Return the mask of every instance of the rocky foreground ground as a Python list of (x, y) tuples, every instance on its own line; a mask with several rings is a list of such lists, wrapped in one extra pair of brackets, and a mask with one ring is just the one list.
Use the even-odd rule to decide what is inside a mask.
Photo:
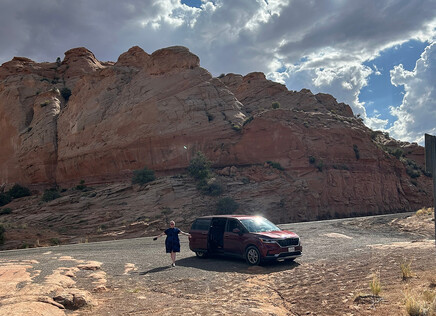
[[(223, 315), (409, 315), (412, 307), (421, 308), (421, 315), (430, 315), (435, 312), (436, 282), (436, 250), (433, 238), (434, 228), (433, 216), (429, 212), (399, 220), (393, 220), (383, 227), (380, 222), (360, 220), (348, 223), (370, 234), (375, 230), (399, 231), (412, 233), (417, 237), (410, 241), (387, 244), (375, 244), (335, 257), (320, 258), (308, 260), (298, 259), (293, 263), (285, 262), (265, 265), (258, 267), (249, 267), (234, 259), (216, 258), (208, 259), (213, 263), (231, 268), (203, 273), (188, 273), (188, 265), (182, 263), (187, 260), (198, 260), (190, 257), (180, 260), (181, 265), (174, 268), (164, 266), (149, 270), (130, 264), (125, 264), (124, 271), (115, 276), (98, 262), (77, 259), (72, 256), (55, 255), (54, 248), (48, 248), (44, 255), (51, 259), (66, 264), (52, 271), (34, 270), (40, 265), (33, 259), (10, 261), (0, 258), (0, 314), (7, 315)], [(376, 296), (371, 290), (370, 285), (375, 276), (380, 280), (381, 290)], [(351, 237), (338, 233), (332, 233), (325, 237), (336, 239), (339, 243)], [(403, 278), (401, 266), (409, 267), (410, 277)]]

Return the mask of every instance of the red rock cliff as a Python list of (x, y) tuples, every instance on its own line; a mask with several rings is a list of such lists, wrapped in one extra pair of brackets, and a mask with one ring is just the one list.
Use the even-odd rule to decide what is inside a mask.
[[(250, 209), (262, 205), (278, 218), (287, 219), (327, 218), (340, 214), (378, 213), (414, 209), (431, 204), (431, 180), (422, 173), (423, 149), (416, 145), (399, 143), (390, 139), (381, 139), (354, 117), (350, 107), (325, 94), (313, 94), (308, 90), (288, 91), (285, 86), (267, 80), (262, 73), (252, 73), (245, 76), (230, 74), (215, 79), (199, 65), (199, 59), (186, 48), (177, 46), (159, 50), (149, 55), (137, 46), (121, 55), (116, 63), (98, 61), (85, 47), (66, 51), (64, 60), (53, 63), (36, 63), (26, 58), (16, 57), (0, 67), (0, 144), (0, 183), (5, 184), (17, 182), (28, 185), (72, 184), (84, 179), (88, 182), (104, 182), (129, 177), (132, 171), (146, 166), (162, 173), (175, 173), (187, 167), (192, 156), (199, 150), (203, 151), (217, 169), (235, 165), (245, 178), (257, 184), (257, 189), (247, 191), (237, 187), (228, 188)], [(267, 161), (280, 163), (284, 170), (278, 173), (259, 169)], [(419, 177), (410, 176), (410, 160), (414, 163)], [(404, 155), (399, 160), (390, 153), (399, 147)], [(286, 206), (288, 215), (279, 215), (280, 209)], [(66, 89), (71, 91), (71, 96), (64, 95)]]

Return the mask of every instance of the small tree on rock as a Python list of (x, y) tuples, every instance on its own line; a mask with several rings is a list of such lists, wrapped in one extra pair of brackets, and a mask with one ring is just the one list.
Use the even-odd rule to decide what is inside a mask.
[(133, 171), (133, 175), (132, 182), (134, 184), (145, 184), (149, 182), (153, 181), (156, 179), (154, 171), (149, 169), (146, 167), (145, 167), (141, 170), (137, 170)]
[(191, 160), (188, 169), (189, 174), (198, 180), (207, 179), (210, 177), (211, 173), (210, 165), (211, 165), (210, 161), (207, 158), (203, 153), (199, 151), (196, 154)]

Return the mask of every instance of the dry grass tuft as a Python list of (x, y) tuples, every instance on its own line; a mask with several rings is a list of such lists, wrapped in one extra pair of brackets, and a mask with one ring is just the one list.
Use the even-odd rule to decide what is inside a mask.
[(426, 309), (423, 302), (416, 300), (416, 298), (412, 296), (407, 296), (405, 306), (407, 314), (411, 316), (425, 316), (426, 314)]
[(381, 291), (381, 285), (380, 281), (379, 274), (374, 273), (372, 281), (370, 282), (370, 286), (371, 292), (373, 295), (374, 296), (378, 296)]
[(417, 299), (415, 295), (406, 294), (405, 303), (405, 308), (408, 315), (413, 316), (436, 316), (436, 292), (427, 290), (421, 293), (421, 299)]
[(421, 208), (423, 209), (419, 209), (416, 213), (416, 214), (418, 217), (421, 216), (432, 215), (434, 211), (434, 208)]
[(400, 265), (402, 277), (403, 280), (408, 280), (406, 279), (412, 278), (413, 274), (411, 270), (411, 262), (407, 263), (403, 262), (405, 263), (401, 263)]

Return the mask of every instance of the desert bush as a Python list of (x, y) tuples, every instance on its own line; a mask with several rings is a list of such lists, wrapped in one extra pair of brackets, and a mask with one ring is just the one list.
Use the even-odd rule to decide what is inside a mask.
[(406, 280), (412, 277), (411, 264), (411, 262), (407, 263), (401, 263), (400, 266), (402, 278), (404, 280)]
[(156, 179), (154, 171), (145, 167), (141, 170), (137, 170), (133, 171), (133, 175), (132, 182), (134, 184), (145, 184), (149, 182), (153, 181)]
[(0, 245), (3, 244), (4, 244), (5, 239), (4, 235), (5, 231), (5, 227), (4, 229), (3, 225), (0, 225)]
[(191, 159), (190, 164), (188, 168), (188, 171), (195, 179), (200, 180), (209, 178), (211, 174), (211, 170), (210, 167), (211, 163), (210, 162), (202, 152), (198, 151), (195, 156)]
[(420, 209), (416, 212), (416, 216), (421, 216), (432, 215), (434, 211), (434, 209), (429, 207), (430, 208), (424, 208)]
[(425, 316), (426, 314), (426, 309), (423, 302), (417, 300), (412, 296), (408, 296), (407, 298), (406, 296), (406, 301), (405, 306), (407, 314), (411, 316)]
[(398, 148), (396, 149), (392, 152), (392, 155), (396, 157), (398, 159), (403, 156), (403, 150), (402, 150)]
[(271, 103), (273, 104), (271, 105), (272, 109), (276, 109), (280, 108), (280, 103), (276, 101)]
[(9, 195), (13, 198), (19, 198), (27, 196), (30, 196), (31, 194), (30, 190), (26, 187), (22, 186), (18, 184), (15, 184), (8, 192)]
[(10, 208), (5, 208), (0, 211), (0, 215), (5, 215), (10, 214), (12, 213), (12, 209)]
[(370, 289), (373, 296), (378, 296), (381, 291), (381, 286), (380, 279), (378, 275), (374, 273), (372, 281), (370, 283)]
[(61, 196), (57, 189), (54, 188), (50, 189), (46, 189), (42, 197), (42, 201), (47, 202), (54, 200), (60, 197), (62, 197)]
[(314, 164), (316, 162), (316, 158), (312, 156), (309, 156), (309, 162), (310, 164)]
[(72, 94), (70, 89), (66, 87), (65, 87), (63, 88), (62, 88), (60, 92), (62, 96), (65, 99), (66, 103), (69, 99), (71, 95)]
[(82, 179), (78, 185), (76, 187), (77, 190), (81, 190), (81, 191), (85, 190), (87, 186), (85, 184), (85, 180)]
[(204, 178), (202, 181), (201, 179), (197, 185), (197, 188), (205, 194), (207, 195), (214, 196), (218, 196), (222, 194), (223, 190), (221, 184), (215, 182), (211, 183), (208, 183)]
[(371, 138), (372, 140), (376, 140), (377, 137), (380, 132), (378, 131), (371, 131)]
[(318, 170), (318, 171), (322, 172), (324, 167), (324, 165), (323, 161), (318, 161), (315, 165), (315, 166)]
[(270, 161), (265, 162), (272, 167), (279, 170), (283, 171), (285, 169), (279, 164), (281, 163)]
[(60, 240), (57, 238), (51, 238), (50, 241), (50, 245), (52, 246), (56, 246), (61, 244)]
[(225, 197), (221, 199), (220, 199), (217, 204), (217, 214), (232, 214), (239, 208), (239, 204), (229, 197)]
[(413, 168), (414, 167), (408, 166), (406, 168), (406, 172), (412, 179), (417, 178), (421, 175), (420, 171)]
[(11, 196), (7, 193), (0, 193), (0, 206), (3, 206), (11, 202), (12, 200)]

